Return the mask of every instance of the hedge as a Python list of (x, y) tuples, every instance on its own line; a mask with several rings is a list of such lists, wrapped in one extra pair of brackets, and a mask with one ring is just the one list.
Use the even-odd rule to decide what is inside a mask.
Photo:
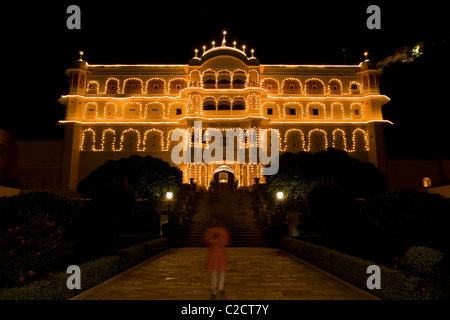
[(39, 280), (22, 287), (16, 287), (0, 290), (0, 300), (66, 300), (118, 274), (119, 266), (119, 257), (115, 256), (106, 256), (86, 263), (79, 266), (81, 271), (81, 281), (82, 289), (78, 289), (71, 290), (67, 288), (66, 282), (69, 274), (63, 272), (55, 274), (48, 279)]
[(168, 245), (168, 238), (164, 237), (144, 242), (138, 245), (129, 248), (123, 249), (118, 252), (120, 259), (119, 267), (119, 271), (121, 272), (132, 267), (149, 258), (167, 249)]
[[(438, 281), (434, 281), (411, 275), (407, 276), (400, 271), (379, 264), (375, 262), (347, 255), (334, 250), (291, 238), (283, 237), (281, 248), (286, 251), (340, 278), (361, 289), (386, 300), (415, 300), (438, 299), (442, 290), (442, 288)], [(366, 282), (370, 274), (366, 273), (369, 265), (376, 265), (380, 267), (381, 275), (381, 289), (375, 289), (371, 290), (367, 288)]]
[(125, 249), (120, 250), (116, 256), (106, 256), (80, 265), (81, 275), (81, 289), (77, 289), (71, 290), (67, 288), (66, 283), (69, 274), (63, 272), (55, 274), (48, 279), (39, 280), (30, 284), (20, 287), (7, 288), (0, 290), (0, 300), (66, 300), (101, 283), (127, 269), (167, 249), (168, 245), (167, 238), (159, 238)]

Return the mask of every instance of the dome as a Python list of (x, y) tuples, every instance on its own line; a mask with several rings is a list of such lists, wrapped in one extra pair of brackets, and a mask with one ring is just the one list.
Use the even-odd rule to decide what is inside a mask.
[(231, 56), (236, 58), (240, 60), (247, 65), (259, 65), (259, 61), (254, 57), (248, 58), (246, 54), (242, 51), (238, 49), (226, 46), (212, 48), (205, 52), (200, 58), (196, 57), (192, 58), (189, 63), (191, 65), (201, 65), (210, 59), (220, 56)]
[(81, 60), (77, 60), (72, 63), (71, 68), (78, 68), (82, 69), (87, 70), (87, 62), (80, 59)]

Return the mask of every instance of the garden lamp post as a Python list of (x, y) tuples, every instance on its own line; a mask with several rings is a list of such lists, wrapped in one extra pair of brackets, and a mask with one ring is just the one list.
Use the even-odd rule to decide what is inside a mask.
[(279, 202), (279, 209), (280, 219), (281, 217), (281, 204), (284, 198), (284, 193), (282, 192), (277, 192), (277, 194), (276, 195)]
[(172, 192), (168, 192), (166, 193), (166, 197), (168, 200), (168, 220), (170, 220), (170, 200), (172, 199), (173, 195), (173, 193)]

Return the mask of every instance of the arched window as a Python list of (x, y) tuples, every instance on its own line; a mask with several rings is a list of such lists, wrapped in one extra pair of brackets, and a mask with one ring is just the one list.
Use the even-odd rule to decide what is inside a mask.
[(147, 86), (146, 90), (147, 94), (164, 94), (165, 92), (165, 84), (163, 80), (161, 79), (152, 79), (147, 82)]
[(106, 91), (105, 89), (106, 94), (118, 94), (119, 92), (119, 83), (117, 79), (108, 79), (106, 83)]
[(121, 151), (139, 151), (140, 137), (139, 133), (137, 130), (131, 129), (127, 129), (122, 133), (121, 140)]
[(335, 119), (344, 119), (344, 105), (338, 102), (334, 102), (336, 103), (332, 103), (331, 108), (332, 118)]
[(341, 89), (342, 91), (341, 84), (337, 79), (331, 79), (329, 83), (329, 93), (332, 94), (341, 94)]
[(112, 102), (107, 102), (104, 108), (104, 118), (107, 119), (115, 119), (117, 115), (116, 116), (117, 110), (117, 106), (116, 104)]
[(163, 132), (157, 129), (149, 129), (151, 130), (147, 130), (144, 134), (144, 138), (143, 147), (144, 151), (162, 151), (164, 150), (163, 141)]
[(233, 103), (232, 110), (245, 110), (245, 100), (241, 98), (237, 98), (233, 100)]
[(283, 81), (283, 94), (301, 94), (301, 86), (299, 81), (295, 79), (287, 79)]
[(205, 98), (203, 102), (203, 110), (216, 110), (216, 103), (214, 99), (212, 98)]
[(218, 75), (218, 88), (221, 89), (230, 88), (231, 80), (231, 75), (229, 71), (220, 71)]
[(98, 108), (97, 103), (93, 102), (87, 102), (85, 106), (84, 118), (87, 119), (96, 119), (98, 114)]
[(140, 119), (141, 115), (141, 109), (142, 107), (140, 103), (134, 102), (130, 102), (132, 103), (128, 103), (123, 106), (124, 118), (127, 119)]
[(171, 81), (169, 85), (169, 94), (177, 94), (183, 89), (187, 87), (187, 83), (186, 80), (182, 79), (175, 79)]
[(262, 88), (267, 90), (269, 94), (278, 94), (278, 83), (276, 80), (268, 78), (263, 80), (261, 86)]
[(233, 88), (236, 89), (241, 89), (245, 87), (246, 75), (244, 71), (243, 71), (238, 70), (234, 72), (233, 77)]
[(94, 81), (90, 81), (88, 84), (88, 88), (86, 89), (88, 89), (87, 93), (90, 94), (97, 94), (98, 92), (98, 82)]
[(189, 79), (190, 83), (189, 86), (194, 87), (200, 87), (201, 85), (201, 76), (199, 71), (197, 70), (193, 70), (190, 74)]
[(335, 129), (333, 132), (333, 148), (334, 148), (338, 150), (347, 150), (346, 143), (346, 138), (344, 130), (340, 129)]
[(125, 81), (123, 93), (126, 94), (141, 94), (142, 92), (142, 81), (138, 79), (132, 78), (134, 79), (128, 79)]
[(217, 110), (231, 110), (231, 103), (229, 99), (227, 98), (222, 98), (220, 99), (219, 100)]
[(327, 140), (326, 133), (324, 130), (318, 129), (314, 129), (309, 132), (308, 137), (309, 135), (309, 144), (308, 148), (310, 152), (318, 152), (324, 150), (326, 150), (328, 146)]
[(102, 151), (114, 151), (116, 150), (115, 143), (116, 139), (115, 135), (115, 131), (113, 129), (109, 128), (109, 129), (104, 130), (102, 134), (102, 147), (101, 145)]
[(89, 128), (83, 130), (81, 141), (81, 151), (95, 151), (95, 132), (93, 129)]
[(368, 143), (367, 138), (366, 132), (362, 129), (358, 128), (353, 131), (352, 139), (353, 141), (353, 147), (352, 151), (355, 152), (365, 151), (369, 151)]
[(286, 132), (285, 137), (285, 151), (287, 152), (291, 152), (296, 153), (304, 150), (305, 143), (304, 138), (303, 132), (299, 129), (291, 129)]
[(212, 71), (206, 71), (203, 76), (203, 87), (206, 89), (214, 89), (216, 86), (216, 77), (214, 72)]
[(349, 93), (352, 95), (357, 95), (361, 94), (361, 87), (360, 83), (356, 82), (357, 81), (352, 81), (349, 85)]
[(306, 82), (305, 87), (306, 85), (306, 93), (309, 94), (324, 94), (324, 86), (322, 81), (318, 79), (308, 79)]

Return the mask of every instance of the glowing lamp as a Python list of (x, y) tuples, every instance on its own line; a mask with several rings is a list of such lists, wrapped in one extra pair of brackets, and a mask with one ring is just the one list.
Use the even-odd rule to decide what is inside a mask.
[(173, 193), (172, 192), (168, 192), (167, 191), (166, 196), (168, 200), (172, 199), (173, 195)]
[(284, 196), (284, 193), (282, 192), (277, 192), (277, 194), (276, 195), (278, 200), (283, 200)]

